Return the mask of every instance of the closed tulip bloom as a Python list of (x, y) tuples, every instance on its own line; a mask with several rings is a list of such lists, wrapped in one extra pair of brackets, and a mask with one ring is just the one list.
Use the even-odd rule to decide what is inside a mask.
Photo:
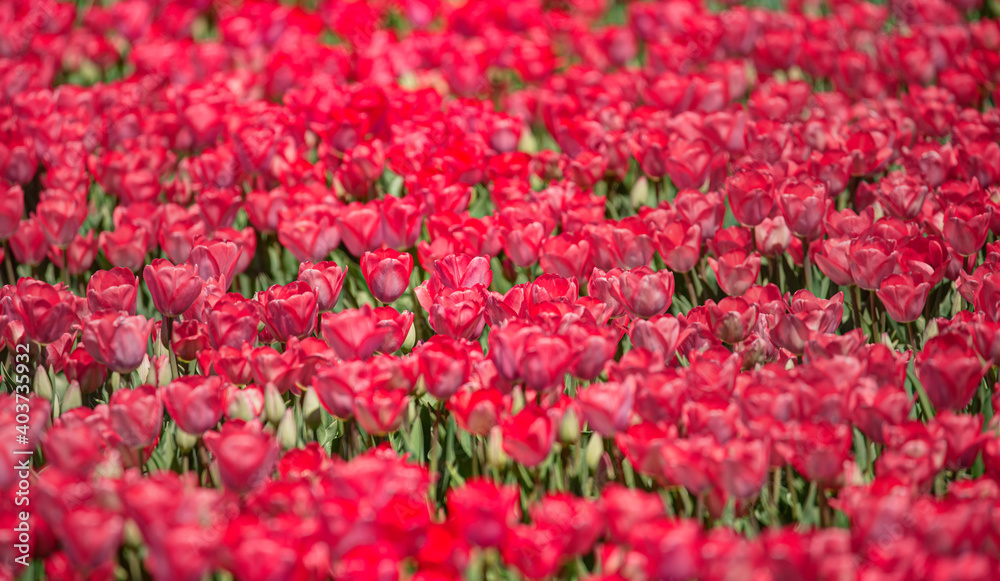
[(126, 268), (134, 272), (143, 267), (148, 249), (147, 239), (148, 235), (145, 229), (126, 222), (118, 225), (114, 231), (104, 231), (99, 234), (98, 243), (101, 250), (112, 265)]
[(4, 191), (0, 197), (0, 241), (9, 239), (16, 231), (24, 215), (24, 195), (23, 190), (20, 185), (10, 185), (4, 187)]
[(107, 375), (107, 370), (106, 366), (97, 361), (82, 347), (78, 347), (69, 354), (64, 363), (64, 371), (69, 381), (78, 383), (82, 394), (86, 395), (94, 392), (104, 385)]
[(960, 256), (968, 256), (977, 253), (985, 244), (992, 215), (992, 207), (981, 204), (963, 201), (963, 203), (949, 206), (946, 211), (943, 232), (945, 239)]
[(219, 432), (207, 432), (204, 436), (205, 445), (216, 459), (222, 481), (227, 488), (239, 492), (248, 492), (257, 488), (270, 476), (276, 466), (280, 450), (279, 446), (274, 437), (264, 431), (259, 421), (232, 420), (225, 423)]
[(278, 229), (278, 239), (282, 246), (286, 248), (300, 261), (308, 261), (321, 262), (335, 249), (340, 245), (341, 239), (336, 220), (335, 211), (328, 206), (315, 205), (302, 210), (289, 210), (283, 213)]
[(222, 417), (223, 409), (223, 382), (219, 376), (186, 376), (176, 379), (160, 390), (168, 413), (180, 429), (189, 434), (200, 435), (214, 427)]
[(823, 219), (830, 204), (827, 198), (827, 188), (823, 183), (815, 179), (803, 176), (804, 177), (787, 179), (777, 187), (777, 198), (786, 223), (793, 234), (811, 240), (820, 236), (823, 231)]
[(245, 343), (256, 344), (258, 325), (258, 311), (252, 302), (235, 293), (226, 293), (214, 306), (208, 313), (208, 332), (212, 348), (219, 349), (223, 346), (227, 346), (240, 350)]
[(87, 302), (92, 313), (109, 312), (119, 312), (135, 316), (138, 287), (138, 281), (135, 275), (129, 270), (118, 266), (109, 270), (96, 272), (89, 280), (87, 286)]
[(324, 313), (320, 321), (321, 334), (324, 339), (341, 359), (348, 360), (358, 359), (362, 360), (367, 359), (381, 346), (386, 336), (392, 332), (390, 328), (379, 325), (379, 318), (368, 305), (362, 305), (361, 309), (350, 309), (335, 313)]
[(898, 323), (907, 323), (915, 321), (921, 316), (930, 290), (930, 284), (926, 282), (917, 284), (911, 275), (888, 275), (881, 283), (876, 293), (891, 318)]
[(428, 393), (440, 400), (447, 400), (464, 384), (468, 381), (472, 365), (471, 353), (473, 349), (480, 350), (479, 346), (470, 342), (441, 335), (436, 335), (414, 350), (418, 357), (420, 370)]
[(482, 333), (485, 326), (485, 302), (482, 286), (478, 285), (470, 289), (443, 289), (441, 293), (436, 296), (430, 310), (429, 323), (435, 332), (458, 338), (470, 340), (477, 340)]
[(361, 259), (361, 267), (363, 275), (373, 296), (382, 303), (389, 303), (393, 302), (402, 296), (408, 288), (413, 267), (413, 257), (408, 253), (401, 253), (392, 249), (381, 249), (371, 252), (366, 252)]
[(453, 289), (472, 288), (478, 284), (488, 288), (493, 280), (493, 273), (488, 256), (474, 256), (466, 254), (450, 254), (434, 262), (434, 272), (443, 287)]
[(86, 203), (77, 196), (67, 193), (61, 192), (55, 195), (46, 196), (38, 205), (36, 209), (36, 215), (43, 232), (49, 243), (60, 248), (65, 248), (78, 234), (80, 228), (87, 215)]
[(121, 546), (125, 521), (120, 513), (104, 508), (98, 507), (96, 501), (91, 503), (75, 505), (62, 515), (60, 525), (56, 531), (70, 562), (76, 570), (98, 570), (111, 561)]
[(337, 216), (336, 221), (337, 228), (340, 232), (342, 241), (350, 254), (356, 257), (360, 257), (367, 251), (373, 251), (381, 247), (383, 243), (383, 223), (378, 200), (366, 203), (354, 202), (343, 208)]
[(541, 463), (548, 457), (555, 439), (556, 427), (546, 410), (531, 403), (515, 415), (504, 418), (501, 422), (501, 426), (503, 434), (503, 451), (515, 461), (527, 467), (534, 467)]
[(528, 581), (539, 581), (552, 578), (559, 570), (563, 557), (565, 539), (554, 529), (542, 526), (518, 524), (510, 528), (505, 536), (500, 553), (504, 562), (516, 569)]
[(578, 392), (578, 404), (583, 415), (591, 429), (605, 437), (611, 437), (618, 433), (626, 430), (631, 424), (633, 408), (635, 403), (636, 389), (635, 379), (630, 377), (621, 382), (594, 383)]
[(284, 286), (276, 285), (258, 294), (257, 301), (261, 313), (261, 317), (276, 340), (284, 344), (292, 337), (301, 338), (315, 333), (318, 309), (316, 296), (309, 285), (303, 282), (297, 281)]
[(448, 401), (447, 406), (460, 428), (472, 434), (483, 436), (487, 436), (492, 428), (497, 425), (503, 408), (503, 395), (498, 389), (490, 388), (475, 389), (471, 384), (458, 390)]
[(576, 556), (588, 554), (595, 543), (603, 535), (605, 518), (601, 507), (594, 501), (567, 493), (550, 493), (530, 507), (531, 520), (538, 525), (558, 532), (565, 544), (565, 553), (571, 556)]
[(31, 215), (26, 219), (21, 221), (13, 234), (9, 239), (11, 253), (18, 263), (37, 266), (44, 260), (49, 246), (35, 216)]
[(122, 444), (129, 449), (142, 448), (151, 444), (160, 436), (163, 414), (163, 405), (156, 387), (151, 385), (144, 385), (131, 389), (119, 389), (113, 393), (109, 403), (110, 425), (122, 440)]
[(656, 233), (655, 238), (657, 248), (664, 263), (670, 270), (681, 273), (688, 272), (696, 265), (701, 255), (702, 232), (698, 224), (688, 226), (683, 223), (674, 221), (667, 225), (665, 229)]
[(629, 335), (635, 347), (645, 349), (659, 354), (667, 361), (672, 359), (677, 347), (687, 335), (687, 332), (682, 332), (680, 322), (674, 316), (665, 314), (657, 317), (653, 317), (647, 320), (636, 319), (630, 328)]
[(480, 478), (467, 480), (465, 486), (451, 487), (447, 493), (448, 514), (469, 545), (486, 548), (500, 546), (508, 529), (520, 520), (520, 490), (516, 484), (499, 486), (491, 480)]
[(389, 354), (393, 353), (402, 347), (411, 329), (415, 318), (414, 314), (408, 311), (398, 312), (394, 308), (387, 306), (372, 309), (378, 319), (377, 325), (383, 327), (388, 328), (390, 331), (385, 337), (377, 351), (385, 354)]
[(843, 286), (850, 286), (854, 284), (854, 279), (851, 273), (851, 238), (827, 238), (810, 245), (811, 258), (821, 272), (829, 278), (835, 284)]
[(871, 237), (866, 239), (860, 238), (851, 243), (849, 258), (849, 268), (855, 284), (863, 290), (874, 290), (878, 289), (883, 279), (896, 272), (898, 265), (898, 254), (891, 243), (879, 238)]
[(45, 345), (53, 343), (69, 330), (71, 325), (78, 320), (73, 304), (66, 301), (62, 293), (50, 284), (24, 277), (17, 283), (13, 304), (23, 323), (25, 333), (30, 340)]
[(400, 428), (409, 403), (407, 390), (390, 387), (378, 386), (364, 391), (354, 397), (355, 415), (361, 427), (369, 434), (383, 436)]
[(641, 266), (631, 270), (622, 272), (618, 277), (619, 287), (619, 297), (621, 302), (630, 315), (641, 318), (648, 318), (666, 313), (671, 304), (674, 291), (674, 274), (667, 270), (653, 271), (647, 267)]
[(970, 403), (987, 368), (964, 336), (953, 333), (946, 333), (930, 339), (916, 356), (915, 365), (918, 377), (931, 403), (938, 409), (961, 410)]
[(761, 223), (770, 213), (775, 203), (774, 186), (769, 167), (762, 163), (760, 167), (740, 169), (727, 180), (727, 195), (730, 207), (738, 222), (745, 226), (755, 226)]
[(138, 368), (146, 354), (147, 344), (154, 322), (140, 315), (127, 316), (112, 312), (93, 315), (84, 322), (81, 341), (89, 354), (113, 371), (124, 374), (129, 373)]
[(165, 259), (155, 259), (151, 264), (146, 266), (143, 272), (143, 280), (149, 290), (155, 308), (166, 317), (176, 317), (184, 313), (195, 301), (201, 294), (204, 283), (197, 273), (197, 268), (190, 264), (174, 265)]
[(412, 248), (420, 237), (424, 216), (424, 202), (418, 194), (409, 194), (401, 198), (390, 196), (383, 198), (381, 205), (383, 233), (383, 241), (386, 246), (401, 251)]
[(314, 264), (310, 262), (300, 262), (297, 280), (304, 282), (310, 286), (316, 296), (318, 312), (322, 313), (330, 311), (335, 307), (339, 298), (348, 267), (341, 268), (333, 261), (325, 261)]
[(236, 243), (222, 240), (206, 240), (199, 243), (192, 248), (188, 257), (188, 263), (196, 267), (199, 278), (206, 280), (217, 278), (221, 280), (223, 288), (228, 289), (232, 281), (240, 254), (240, 248)]
[(760, 256), (757, 252), (750, 254), (742, 250), (734, 250), (723, 255), (717, 260), (713, 258), (708, 258), (709, 265), (715, 275), (719, 286), (728, 296), (739, 296), (746, 292), (757, 280), (760, 270)]

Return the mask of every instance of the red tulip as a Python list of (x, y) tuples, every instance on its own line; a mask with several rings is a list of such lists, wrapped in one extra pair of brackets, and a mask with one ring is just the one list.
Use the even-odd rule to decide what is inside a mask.
[(366, 390), (356, 395), (354, 402), (355, 415), (361, 427), (369, 434), (383, 436), (400, 428), (409, 403), (409, 398), (406, 390), (392, 387), (377, 386)]
[(129, 270), (118, 266), (110, 270), (96, 272), (89, 280), (87, 286), (87, 300), (91, 313), (112, 312), (118, 312), (130, 315), (135, 315), (138, 289), (138, 281), (135, 275)]
[(917, 320), (921, 315), (930, 290), (930, 284), (926, 282), (917, 284), (913, 277), (909, 275), (888, 275), (880, 284), (880, 288), (876, 293), (891, 318), (898, 323), (909, 323)]
[(605, 437), (611, 437), (618, 433), (626, 430), (631, 424), (632, 415), (636, 392), (636, 382), (631, 377), (622, 382), (595, 383), (579, 391), (577, 396), (580, 409), (590, 428)]
[(9, 185), (3, 188), (3, 193), (0, 197), (0, 240), (7, 240), (16, 232), (24, 214), (24, 194), (20, 185)]
[(98, 245), (112, 265), (122, 267), (134, 272), (139, 270), (144, 265), (148, 247), (147, 241), (148, 234), (145, 229), (126, 222), (117, 225), (114, 231), (104, 231), (99, 234)]
[(113, 371), (124, 374), (130, 373), (138, 368), (146, 354), (147, 344), (154, 322), (140, 315), (127, 316), (112, 312), (91, 315), (84, 323), (81, 341), (89, 354)]
[(447, 493), (447, 503), (450, 519), (470, 545), (486, 548), (499, 547), (508, 529), (520, 520), (520, 489), (514, 485), (498, 486), (492, 481), (485, 479), (470, 479), (462, 486), (450, 488)]
[(198, 276), (196, 266), (185, 264), (176, 266), (164, 259), (154, 259), (152, 263), (143, 269), (143, 280), (149, 290), (155, 308), (166, 317), (177, 317), (189, 309), (201, 293), (204, 283)]
[(481, 436), (487, 436), (492, 428), (497, 425), (503, 406), (503, 395), (499, 390), (492, 388), (475, 389), (469, 385), (458, 390), (448, 401), (447, 405), (458, 426), (469, 433)]
[(420, 237), (424, 215), (424, 202), (418, 195), (410, 194), (400, 198), (389, 196), (383, 198), (381, 205), (384, 244), (388, 247), (401, 251), (412, 248)]
[(9, 243), (12, 254), (18, 263), (36, 266), (40, 264), (45, 258), (48, 245), (43, 232), (36, 218), (32, 215), (21, 221), (14, 233), (9, 239)]
[(61, 292), (49, 284), (24, 277), (18, 282), (13, 303), (24, 325), (24, 331), (30, 340), (45, 345), (53, 343), (63, 335), (77, 319), (73, 305), (67, 302)]
[(503, 433), (503, 450), (515, 461), (527, 467), (533, 467), (543, 462), (548, 456), (555, 440), (556, 428), (552, 420), (544, 409), (536, 405), (530, 404), (515, 415), (504, 418), (501, 422), (501, 426)]
[(746, 292), (757, 280), (760, 269), (760, 257), (758, 253), (749, 254), (741, 250), (735, 250), (722, 255), (718, 259), (708, 258), (709, 265), (716, 277), (717, 283), (722, 291), (731, 296), (739, 296)]
[(78, 347), (70, 353), (64, 363), (64, 369), (67, 380), (78, 382), (82, 394), (88, 394), (93, 393), (103, 386), (107, 376), (107, 367), (98, 362), (82, 347)]
[(739, 223), (745, 226), (756, 226), (766, 217), (770, 214), (775, 202), (774, 195), (774, 185), (770, 170), (765, 164), (759, 167), (741, 169), (732, 175), (727, 182), (727, 194), (730, 208)]
[(430, 310), (430, 325), (435, 332), (458, 338), (470, 340), (478, 340), (485, 326), (485, 300), (483, 296), (483, 287), (478, 285), (470, 289), (443, 289), (441, 293), (436, 296)]
[(220, 279), (223, 289), (228, 289), (232, 282), (240, 252), (240, 248), (236, 243), (222, 240), (203, 240), (191, 249), (188, 259), (188, 263), (196, 267), (198, 275), (204, 281), (215, 278)]
[(667, 225), (665, 229), (656, 233), (656, 242), (657, 248), (665, 264), (670, 270), (683, 273), (688, 272), (697, 264), (701, 254), (702, 232), (700, 226), (696, 224), (689, 226), (675, 221)]
[(664, 314), (671, 305), (674, 289), (674, 278), (672, 272), (665, 270), (653, 271), (647, 267), (642, 266), (623, 272), (618, 276), (619, 290), (619, 299), (631, 316), (642, 318), (648, 318)]
[(261, 314), (261, 318), (277, 341), (285, 343), (292, 337), (300, 338), (313, 334), (315, 330), (318, 310), (316, 296), (309, 285), (303, 282), (296, 281), (284, 286), (274, 285), (266, 291), (258, 293), (257, 301)]
[(360, 258), (362, 273), (374, 298), (383, 303), (389, 303), (393, 302), (402, 296), (408, 288), (413, 267), (413, 260), (412, 255), (391, 249), (380, 249), (373, 252), (367, 252)]
[(325, 206), (310, 206), (303, 210), (285, 210), (278, 228), (278, 240), (298, 261), (324, 261), (341, 242), (340, 231), (336, 225), (335, 211)]
[(738, 343), (747, 338), (756, 325), (758, 311), (756, 306), (747, 302), (744, 298), (736, 297), (726, 297), (717, 304), (710, 300), (706, 305), (713, 334), (721, 341), (730, 344)]
[(222, 417), (223, 405), (223, 381), (217, 376), (187, 376), (176, 379), (160, 390), (167, 411), (180, 429), (189, 434), (200, 435), (214, 427)]
[(36, 209), (36, 216), (48, 242), (53, 245), (64, 248), (77, 236), (81, 226), (87, 215), (86, 202), (75, 195), (63, 192), (55, 191), (56, 193), (44, 196)]
[(564, 551), (567, 556), (581, 556), (590, 552), (594, 544), (603, 535), (605, 518), (600, 507), (593, 501), (567, 493), (547, 494), (542, 500), (532, 505), (529, 510), (532, 520), (537, 526), (555, 531), (565, 544)]
[[(170, 345), (178, 359), (185, 362), (194, 361), (203, 350), (208, 349), (211, 342), (207, 325), (197, 320), (176, 321), (172, 322)], [(169, 324), (165, 320), (162, 324)]]
[(389, 328), (379, 325), (379, 318), (368, 305), (362, 305), (361, 309), (351, 309), (335, 313), (324, 313), (321, 319), (320, 325), (322, 337), (334, 350), (341, 359), (349, 360), (356, 359), (368, 359), (382, 344), (388, 335), (393, 331)]
[(340, 232), (342, 240), (349, 253), (356, 257), (360, 257), (367, 251), (373, 251), (381, 247), (383, 243), (383, 224), (378, 200), (364, 204), (356, 201), (341, 209), (336, 220), (337, 228)]
[(523, 525), (511, 526), (506, 535), (501, 548), (501, 552), (504, 562), (516, 568), (525, 579), (536, 581), (551, 578), (558, 570), (563, 554), (565, 539), (559, 535), (557, 531), (546, 527)]
[(124, 446), (133, 449), (146, 447), (156, 441), (162, 429), (163, 405), (156, 387), (149, 385), (143, 385), (132, 389), (118, 389), (112, 396), (109, 403), (110, 421), (112, 427), (121, 439)]
[(973, 348), (969, 344), (966, 338), (953, 333), (946, 333), (930, 339), (916, 356), (915, 364), (917, 375), (931, 403), (938, 409), (962, 410), (973, 398), (986, 369)]
[(258, 323), (258, 311), (253, 303), (234, 293), (228, 293), (218, 300), (208, 313), (208, 334), (213, 348), (219, 349), (223, 346), (227, 346), (237, 349), (241, 349), (243, 345), (248, 343), (252, 345), (256, 343)]
[(410, 331), (415, 318), (414, 314), (408, 311), (398, 312), (394, 308), (387, 306), (374, 308), (373, 311), (378, 319), (378, 326), (390, 329), (390, 331), (385, 337), (382, 343), (377, 350), (382, 353), (389, 354), (393, 353), (402, 347)]
[(92, 571), (111, 561), (121, 545), (125, 519), (115, 511), (97, 507), (95, 503), (91, 505), (78, 505), (67, 511), (62, 517), (58, 532), (60, 539), (70, 561), (77, 570)]
[(823, 219), (830, 204), (827, 198), (827, 188), (823, 183), (808, 177), (788, 179), (778, 185), (776, 194), (782, 213), (789, 228), (793, 234), (811, 240), (820, 236), (823, 232)]
[(945, 239), (959, 255), (964, 256), (976, 254), (985, 244), (993, 208), (965, 200), (960, 204), (949, 206), (946, 211), (943, 232)]
[(347, 271), (346, 265), (342, 270), (334, 261), (326, 261), (315, 264), (308, 262), (300, 262), (297, 280), (304, 282), (310, 286), (316, 296), (318, 311), (321, 313), (333, 310), (339, 298)]
[(464, 340), (456, 339), (441, 335), (435, 335), (413, 351), (418, 355), (420, 371), (425, 383), (427, 392), (440, 400), (447, 400), (463, 385), (469, 380), (472, 364), (471, 354), (473, 350), (481, 354), (479, 346)]
[(263, 430), (261, 423), (257, 420), (246, 422), (242, 420), (233, 420), (225, 423), (220, 432), (211, 431), (204, 434), (205, 445), (215, 458), (218, 464), (220, 477), (227, 488), (241, 492), (247, 492), (257, 488), (268, 478), (273, 471), (278, 459), (279, 447), (275, 439)]

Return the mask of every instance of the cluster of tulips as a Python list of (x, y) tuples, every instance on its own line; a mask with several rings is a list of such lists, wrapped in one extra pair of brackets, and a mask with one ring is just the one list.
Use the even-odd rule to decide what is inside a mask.
[[(554, 0), (308, 0), (296, 3), (255, 0), (4, 1), (0, 6), (0, 335), (0, 579), (202, 581), (689, 580), (991, 580), (1000, 567), (1000, 191), (1000, 5), (993, 0), (789, 0), (785, 2)], [(30, 523), (29, 566), (20, 561), (18, 523)], [(25, 457), (33, 465), (26, 480), (16, 466)]]

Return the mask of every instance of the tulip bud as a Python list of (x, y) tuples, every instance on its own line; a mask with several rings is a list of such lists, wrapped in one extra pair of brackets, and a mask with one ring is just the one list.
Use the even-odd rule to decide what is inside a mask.
[(146, 383), (160, 387), (164, 386), (170, 383), (173, 379), (169, 359), (169, 355), (162, 355), (153, 357), (146, 379)]
[(517, 146), (517, 150), (522, 152), (533, 153), (538, 151), (538, 143), (534, 136), (532, 131), (526, 129), (521, 131), (519, 141)]
[(242, 390), (236, 390), (232, 395), (226, 409), (226, 416), (230, 419), (240, 419), (246, 421), (254, 420), (257, 416), (254, 410), (254, 407), (246, 395)]
[(72, 382), (70, 385), (61, 401), (61, 413), (65, 413), (65, 412), (82, 406), (82, 396), (78, 382)]
[(303, 419), (306, 425), (312, 429), (316, 429), (321, 425), (322, 417), (322, 409), (317, 395), (315, 389), (307, 389), (304, 393), (302, 401), (302, 409)]
[(638, 207), (642, 205), (645, 205), (648, 199), (649, 188), (649, 184), (645, 176), (641, 176), (634, 184), (630, 191), (630, 199), (633, 207)]
[(931, 339), (935, 337), (939, 334), (938, 325), (936, 319), (932, 318), (927, 323), (924, 330), (923, 336), (923, 340), (921, 344), (925, 344)]
[(594, 432), (591, 436), (586, 449), (585, 455), (587, 464), (591, 472), (596, 472), (600, 464), (601, 459), (604, 453), (603, 441), (601, 435)]
[(502, 468), (507, 464), (508, 458), (506, 454), (503, 450), (503, 440), (501, 428), (496, 425), (490, 432), (487, 443), (486, 454), (486, 458), (488, 465), (498, 470)]
[(131, 519), (127, 519), (124, 524), (123, 535), (123, 539), (125, 547), (133, 549), (137, 549), (141, 547), (143, 543), (143, 539), (142, 534), (136, 522)]
[[(140, 378), (145, 378), (148, 380), (151, 371), (153, 367), (151, 363), (150, 358), (148, 354), (144, 354), (143, 358), (138, 367), (135, 371)], [(158, 345), (158, 341), (154, 341), (154, 345)], [(145, 381), (148, 383), (153, 383), (149, 381)]]
[[(277, 438), (283, 449), (287, 450), (296, 447), (298, 437), (297, 428), (292, 410), (286, 408), (278, 424), (277, 431)], [(265, 403), (265, 408), (268, 406)]]
[(411, 325), (407, 333), (402, 346), (402, 349), (407, 350), (411, 350), (415, 343), (416, 339), (416, 335), (415, 326)]
[(576, 413), (572, 407), (566, 410), (563, 416), (562, 422), (560, 426), (560, 441), (564, 444), (570, 445), (578, 442), (580, 438), (580, 423)]
[(511, 415), (515, 415), (523, 409), (526, 403), (525, 399), (525, 395), (522, 389), (516, 389), (511, 392)]
[(179, 450), (184, 453), (190, 452), (194, 448), (198, 441), (198, 436), (193, 435), (183, 431), (179, 428), (177, 428), (175, 434), (175, 442)]
[(281, 395), (276, 386), (272, 383), (268, 383), (265, 388), (264, 419), (268, 422), (275, 424), (283, 420), (287, 407)]
[(54, 394), (53, 387), (46, 369), (42, 366), (38, 366), (35, 372), (33, 390), (40, 397), (47, 400), (52, 401)]
[(69, 386), (70, 379), (64, 374), (56, 374), (52, 379), (51, 386), (52, 384), (53, 394), (56, 399), (61, 399), (64, 395)]
[(60, 404), (61, 398), (55, 396), (52, 401), (52, 418), (58, 418), (61, 413), (61, 406)]

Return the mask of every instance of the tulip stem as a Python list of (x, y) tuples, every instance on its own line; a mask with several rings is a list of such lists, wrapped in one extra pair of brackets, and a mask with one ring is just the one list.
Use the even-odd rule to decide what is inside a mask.
[(819, 515), (819, 523), (821, 528), (829, 528), (831, 525), (831, 515), (825, 488), (817, 484), (816, 496)]
[(906, 323), (906, 326), (909, 338), (909, 341), (914, 354), (918, 353), (919, 349), (917, 335), (914, 322), (911, 321)]
[(807, 238), (803, 237), (802, 239), (803, 251), (803, 261), (804, 281), (805, 287), (809, 292), (813, 292), (813, 284), (812, 267), (809, 255), (809, 242)]
[(172, 346), (173, 322), (173, 317), (164, 317), (161, 326), (161, 343), (167, 350), (169, 359), (171, 374), (171, 380), (179, 379), (179, 370), (176, 355)]
[(863, 322), (861, 314), (860, 305), (861, 300), (860, 295), (860, 288), (856, 285), (851, 285), (852, 297), (852, 307), (855, 320), (855, 328), (863, 330)]
[(877, 300), (874, 290), (869, 290), (869, 304), (871, 319), (871, 330), (874, 341), (879, 342), (879, 337), (881, 333), (882, 327), (879, 314), (877, 307)]
[(800, 510), (799, 510), (797, 494), (794, 484), (794, 474), (791, 465), (786, 464), (785, 468), (785, 472), (790, 498), (790, 502), (794, 521), (800, 521)]
[[(4, 259), (6, 271), (8, 279), (8, 284), (15, 285), (17, 281), (13, 267), (11, 256), (11, 252), (8, 241), (4, 240), (3, 244), (4, 250)], [(65, 255), (63, 260), (66, 260)]]
[(683, 273), (685, 281), (689, 298), (691, 302), (692, 309), (699, 305), (697, 294), (693, 280), (690, 271)]

